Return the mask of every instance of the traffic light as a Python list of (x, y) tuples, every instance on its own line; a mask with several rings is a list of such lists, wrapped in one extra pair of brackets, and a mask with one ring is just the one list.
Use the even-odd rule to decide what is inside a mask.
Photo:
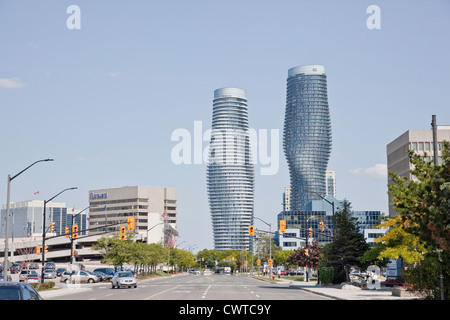
[(47, 253), (48, 253), (48, 246), (45, 246), (44, 248), (44, 252)]
[(249, 225), (249, 234), (250, 236), (254, 236), (255, 234), (254, 225)]
[(69, 235), (69, 230), (68, 226), (65, 226), (65, 237), (67, 237), (68, 239)]
[(126, 235), (126, 228), (127, 227), (124, 226), (120, 227), (120, 239), (123, 240), (125, 239)]
[(72, 237), (73, 239), (77, 239), (78, 237), (78, 225), (73, 225), (72, 228)]
[(128, 230), (134, 230), (135, 228), (135, 218), (133, 217), (128, 217), (127, 222), (128, 220)]
[(311, 226), (309, 229), (309, 237), (312, 238), (313, 236), (313, 230)]
[(324, 223), (325, 222), (321, 221), (319, 223), (320, 228), (323, 233), (324, 230)]
[(286, 231), (286, 220), (280, 220), (280, 231), (281, 233), (285, 233)]
[(304, 249), (305, 251), (305, 255), (308, 256), (309, 256), (309, 249)]
[(41, 252), (41, 246), (37, 246), (35, 247), (36, 253), (36, 254), (40, 254)]
[(51, 222), (50, 225), (50, 232), (53, 232), (54, 230), (54, 228), (55, 222)]

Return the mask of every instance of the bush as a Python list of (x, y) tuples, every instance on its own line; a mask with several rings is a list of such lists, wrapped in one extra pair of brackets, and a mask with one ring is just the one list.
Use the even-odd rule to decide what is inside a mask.
[(333, 268), (329, 267), (321, 267), (323, 268), (319, 268), (319, 272), (320, 282), (324, 284), (327, 284), (332, 283), (333, 278), (334, 276), (334, 272)]
[(55, 282), (51, 281), (53, 282), (45, 282), (41, 284), (42, 283), (32, 283), (29, 285), (31, 285), (38, 291), (42, 291), (51, 289), (55, 286)]

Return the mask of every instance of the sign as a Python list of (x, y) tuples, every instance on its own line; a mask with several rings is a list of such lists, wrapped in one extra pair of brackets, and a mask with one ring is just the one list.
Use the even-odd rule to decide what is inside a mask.
[(102, 194), (94, 193), (90, 193), (90, 198), (91, 200), (102, 199), (106, 199), (107, 197), (107, 193), (100, 193)]

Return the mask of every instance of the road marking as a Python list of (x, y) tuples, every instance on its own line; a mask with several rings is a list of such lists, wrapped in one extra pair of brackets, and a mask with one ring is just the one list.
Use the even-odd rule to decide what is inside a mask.
[(210, 289), (211, 285), (209, 285), (207, 289), (205, 291), (202, 297), (202, 299), (204, 299), (206, 295), (208, 290)]
[(166, 292), (174, 289), (179, 287), (179, 284), (178, 286), (171, 288), (165, 290), (155, 294), (144, 299), (145, 300), (151, 299), (152, 298), (156, 296)]

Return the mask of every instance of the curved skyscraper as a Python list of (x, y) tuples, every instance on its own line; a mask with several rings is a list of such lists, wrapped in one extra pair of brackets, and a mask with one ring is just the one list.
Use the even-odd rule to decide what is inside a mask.
[(214, 91), (211, 139), (209, 149), (209, 157), (207, 169), (207, 182), (209, 202), (213, 228), (214, 246), (216, 250), (251, 250), (250, 236), (248, 234), (248, 226), (253, 224), (254, 190), (254, 170), (251, 158), (248, 121), (247, 102), (244, 90), (237, 88), (222, 88)]
[(285, 154), (289, 168), (291, 191), (291, 210), (305, 210), (305, 207), (310, 201), (320, 199), (315, 193), (325, 196), (326, 192), (325, 175), (331, 150), (331, 126), (327, 94), (327, 81), (324, 67), (320, 65), (307, 65), (290, 68), (288, 72), (283, 144)]

